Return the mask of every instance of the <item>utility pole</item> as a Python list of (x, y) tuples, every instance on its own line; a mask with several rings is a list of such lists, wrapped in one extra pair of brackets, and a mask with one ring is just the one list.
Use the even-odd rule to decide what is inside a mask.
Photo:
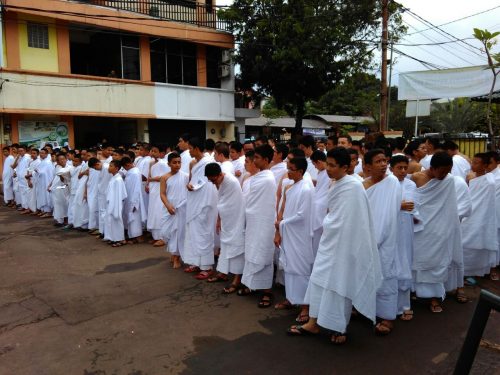
[(380, 100), (380, 119), (379, 130), (382, 131), (386, 130), (387, 118), (387, 94), (388, 96), (387, 87), (387, 56), (388, 34), (388, 20), (389, 16), (388, 11), (388, 0), (382, 0), (382, 37), (381, 44), (382, 54), (381, 77)]

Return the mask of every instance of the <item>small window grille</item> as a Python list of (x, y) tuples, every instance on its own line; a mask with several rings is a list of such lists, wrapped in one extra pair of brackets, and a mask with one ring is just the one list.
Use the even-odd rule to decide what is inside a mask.
[(49, 49), (49, 38), (48, 25), (33, 23), (28, 22), (27, 26), (28, 36), (28, 46), (34, 48)]

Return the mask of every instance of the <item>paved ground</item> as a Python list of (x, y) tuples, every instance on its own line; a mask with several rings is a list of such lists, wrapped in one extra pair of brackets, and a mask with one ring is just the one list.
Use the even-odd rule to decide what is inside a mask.
[[(445, 313), (432, 315), (422, 303), (415, 306), (415, 319), (411, 322), (398, 322), (392, 335), (382, 338), (374, 336), (370, 324), (362, 320), (353, 321), (350, 328), (349, 344), (342, 347), (328, 345), (328, 337), (290, 338), (283, 333), (294, 317), (294, 313), (256, 309), (256, 297), (223, 296), (220, 292), (221, 285), (211, 285), (169, 268), (168, 258), (162, 250), (145, 245), (136, 245), (113, 249), (88, 235), (76, 232), (65, 232), (52, 226), (50, 220), (22, 216), (8, 208), (0, 208), (0, 375), (132, 375), (221, 373), (237, 371), (244, 374), (450, 374), (453, 368), (476, 301), (461, 305), (449, 299), (445, 303)], [(492, 313), (473, 370), (473, 374), (500, 374), (500, 321), (498, 313)], [(468, 294), (477, 299), (478, 288), (468, 288)], [(499, 291), (494, 283), (489, 286)]]

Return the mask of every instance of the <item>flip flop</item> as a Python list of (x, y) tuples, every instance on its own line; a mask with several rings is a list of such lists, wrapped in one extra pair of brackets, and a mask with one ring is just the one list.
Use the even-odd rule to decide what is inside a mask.
[(294, 325), (290, 327), (289, 327), (286, 332), (288, 336), (314, 336), (318, 334), (304, 329), (302, 325)]
[(230, 284), (226, 286), (222, 291), (223, 294), (231, 294), (237, 292), (241, 286), (241, 284)]
[(267, 308), (272, 306), (274, 300), (274, 296), (272, 293), (268, 292), (263, 292), (261, 297), (258, 303), (258, 308)]
[(208, 283), (223, 282), (227, 282), (229, 278), (225, 275), (221, 273), (219, 273), (212, 277), (209, 277), (207, 280)]

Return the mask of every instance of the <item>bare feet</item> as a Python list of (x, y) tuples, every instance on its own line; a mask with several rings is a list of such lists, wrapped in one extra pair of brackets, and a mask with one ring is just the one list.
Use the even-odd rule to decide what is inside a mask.
[(393, 328), (393, 324), (391, 321), (387, 320), (381, 320), (375, 327), (375, 332), (377, 335), (381, 335), (383, 336), (387, 335), (391, 333)]
[(433, 298), (431, 301), (430, 308), (431, 312), (436, 313), (441, 313), (443, 310), (441, 304), (437, 299)]
[(401, 316), (400, 315), (400, 320), (407, 321), (409, 321), (413, 319), (413, 310), (405, 310)]
[(175, 255), (171, 257), (172, 263), (172, 268), (177, 269), (181, 268), (181, 264), (180, 257), (179, 255)]
[(153, 245), (155, 247), (160, 247), (165, 246), (165, 242), (162, 240), (158, 240), (154, 242)]

